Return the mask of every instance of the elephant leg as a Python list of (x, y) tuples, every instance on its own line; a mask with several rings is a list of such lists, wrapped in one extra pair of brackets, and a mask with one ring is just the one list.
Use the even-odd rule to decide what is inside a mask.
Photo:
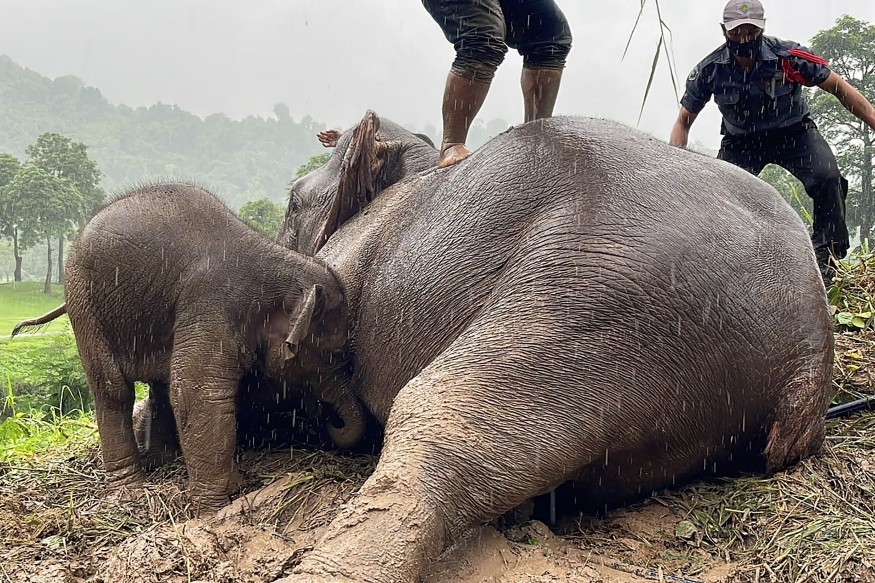
[(140, 487), (144, 481), (144, 473), (135, 438), (132, 420), (134, 401), (134, 388), (132, 383), (128, 383), (104, 340), (93, 337), (79, 343), (79, 351), (94, 399), (95, 412), (108, 488), (123, 487)]
[(461, 366), (441, 367), (431, 366), (405, 386), (396, 398), (386, 427), (387, 440), (378, 467), (353, 500), (343, 508), (321, 541), (285, 581), (297, 583), (327, 581), (391, 583), (416, 582), (426, 564), (438, 556), (446, 546), (471, 527), (490, 520), (564, 481), (582, 465), (572, 452), (581, 452), (581, 432), (570, 430), (571, 420), (558, 418), (548, 425), (533, 419), (531, 387), (509, 389), (502, 378), (475, 378), (478, 368)]
[(146, 469), (151, 470), (171, 462), (176, 459), (180, 451), (176, 426), (170, 402), (168, 388), (165, 383), (154, 382), (150, 384), (149, 396), (135, 405), (133, 415), (133, 420), (135, 435), (142, 461)]
[(190, 494), (195, 513), (200, 515), (216, 511), (228, 503), (234, 477), (233, 456), (236, 444), (236, 395), (240, 374), (237, 358), (238, 347), (225, 345), (222, 349), (211, 343), (216, 338), (229, 337), (201, 331), (199, 336), (209, 340), (211, 344), (187, 343), (184, 350), (175, 347), (171, 367), (170, 400), (179, 433), (179, 439), (188, 473)]

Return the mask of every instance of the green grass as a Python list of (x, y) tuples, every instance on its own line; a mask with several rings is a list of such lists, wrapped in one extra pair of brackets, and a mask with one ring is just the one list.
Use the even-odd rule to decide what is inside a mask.
[(50, 334), (38, 336), (0, 340), (0, 419), (18, 412), (55, 408), (65, 413), (77, 409), (90, 409), (91, 399), (73, 335), (69, 334)]
[(0, 462), (12, 463), (25, 458), (35, 458), (46, 452), (79, 450), (81, 446), (91, 446), (97, 443), (97, 428), (93, 413), (84, 413), (75, 410), (60, 417), (54, 408), (47, 412), (31, 410), (28, 414), (20, 412), (0, 422)]
[(10, 339), (11, 329), (20, 321), (36, 317), (54, 309), (64, 302), (63, 287), (54, 285), (51, 294), (44, 294), (42, 282), (0, 283), (0, 420), (19, 414), (41, 419), (40, 415), (65, 413), (75, 410), (88, 410), (91, 401), (67, 316), (60, 317), (34, 334), (26, 334)]
[[(48, 295), (43, 293), (43, 282), (23, 282), (21, 283), (12, 283), (0, 284), (0, 338), (8, 337), (15, 325), (21, 321), (39, 316), (56, 308), (64, 302), (63, 287), (56, 285), (52, 285), (52, 294)], [(43, 331), (70, 331), (68, 318), (65, 314), (48, 325)], [(3, 346), (0, 346), (0, 359), (2, 359)]]

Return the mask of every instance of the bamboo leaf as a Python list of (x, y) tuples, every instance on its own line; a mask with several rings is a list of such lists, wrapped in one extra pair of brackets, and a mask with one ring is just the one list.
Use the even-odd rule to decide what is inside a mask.
[(626, 55), (635, 31), (642, 15), (646, 0), (641, 0), (640, 8), (632, 30), (627, 41), (627, 43), (620, 61), (624, 60)]
[(645, 92), (640, 111), (639, 112), (638, 122), (639, 124), (643, 114), (643, 110), (655, 75), (656, 68), (658, 63), (663, 41), (662, 37), (660, 37), (655, 53), (649, 78), (646, 87)]

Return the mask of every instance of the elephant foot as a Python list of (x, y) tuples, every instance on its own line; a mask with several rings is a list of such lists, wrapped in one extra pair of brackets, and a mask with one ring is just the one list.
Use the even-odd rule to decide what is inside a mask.
[(114, 491), (128, 491), (141, 490), (145, 483), (145, 473), (138, 459), (134, 464), (126, 464), (121, 467), (107, 467), (106, 478), (107, 490)]
[(441, 513), (428, 502), (423, 489), (397, 475), (373, 475), (353, 500), (343, 507), (313, 551), (306, 555), (287, 580), (297, 583), (320, 581), (352, 583), (412, 583), (418, 580), (425, 563), (439, 553), (444, 546), (446, 532)]
[(193, 493), (191, 497), (192, 499), (192, 512), (195, 517), (202, 518), (214, 515), (227, 506), (230, 502), (229, 496), (211, 496), (198, 495)]

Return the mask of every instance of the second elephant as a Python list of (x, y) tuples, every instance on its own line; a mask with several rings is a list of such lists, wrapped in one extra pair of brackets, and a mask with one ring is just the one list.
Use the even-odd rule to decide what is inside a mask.
[(465, 531), (571, 479), (590, 503), (625, 499), (701, 474), (753, 468), (776, 470), (817, 451), (824, 437), (824, 414), (832, 393), (832, 325), (810, 241), (800, 217), (765, 183), (726, 163), (672, 147), (612, 122), (560, 117), (528, 123), (499, 135), (463, 162), (446, 169), (407, 173), (377, 194), (385, 174), (403, 168), (406, 154), (429, 148), (370, 112), (355, 129), (342, 135), (328, 164), (295, 183), (283, 231), (284, 242), (324, 262), (341, 280), (348, 299), (356, 394), (386, 429), (385, 443), (375, 472), (332, 522), (323, 538), (296, 568), (290, 582), (416, 582), (426, 564)]

